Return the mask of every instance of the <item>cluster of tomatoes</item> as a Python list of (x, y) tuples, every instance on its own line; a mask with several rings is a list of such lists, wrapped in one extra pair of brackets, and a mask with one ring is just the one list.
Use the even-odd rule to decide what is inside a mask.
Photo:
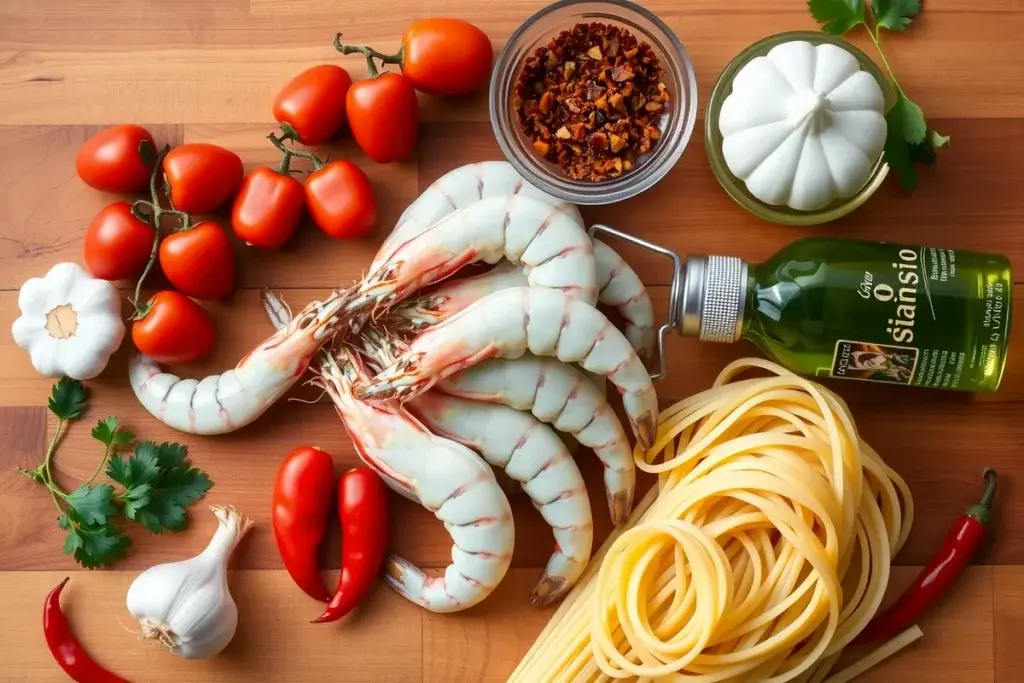
[[(282, 247), (295, 232), (306, 213), (325, 234), (339, 240), (367, 235), (377, 220), (377, 202), (370, 182), (364, 171), (348, 160), (322, 161), (310, 148), (329, 142), (347, 127), (357, 145), (374, 162), (387, 163), (405, 160), (415, 149), (419, 120), (417, 91), (437, 95), (463, 95), (482, 87), (489, 78), (493, 56), (491, 43), (481, 29), (459, 19), (430, 19), (413, 22), (404, 33), (399, 53), (388, 56), (366, 46), (345, 45), (338, 33), (333, 44), (340, 53), (366, 56), (368, 77), (355, 82), (344, 68), (327, 63), (306, 69), (284, 85), (273, 100), (273, 113), (282, 131), (267, 137), (283, 154), (278, 167), (259, 167), (246, 174), (238, 154), (209, 143), (189, 143), (159, 151), (151, 134), (141, 126), (126, 124), (109, 127), (87, 140), (77, 153), (76, 170), (85, 184), (103, 191), (125, 194), (147, 193), (149, 198), (115, 202), (103, 208), (90, 223), (85, 236), (85, 265), (95, 277), (110, 280), (136, 280), (132, 337), (135, 347), (159, 363), (182, 364), (198, 360), (215, 346), (216, 330), (208, 314), (195, 300), (220, 299), (232, 290), (235, 278), (234, 249), (225, 229), (215, 220), (194, 220), (231, 205), (230, 227), (237, 237), (250, 246), (270, 249)], [(143, 303), (139, 299), (143, 282), (156, 263), (174, 289), (160, 291)], [(302, 182), (292, 175), (291, 162), (296, 157), (307, 159), (312, 169)], [(398, 65), (401, 73), (378, 71), (377, 63)]]

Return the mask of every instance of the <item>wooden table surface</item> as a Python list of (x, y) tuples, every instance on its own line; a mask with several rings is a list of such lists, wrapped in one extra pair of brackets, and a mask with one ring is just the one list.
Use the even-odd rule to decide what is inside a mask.
[[(149, 416), (134, 399), (126, 377), (127, 341), (100, 378), (89, 382), (93, 406), (62, 443), (56, 466), (66, 486), (88, 477), (101, 454), (88, 432), (94, 419), (113, 413), (143, 439), (185, 441), (195, 462), (217, 482), (206, 501), (234, 504), (256, 518), (258, 525), (235, 554), (230, 586), (241, 610), (238, 634), (223, 655), (205, 662), (185, 662), (136, 640), (124, 603), (125, 589), (140, 570), (157, 562), (183, 559), (202, 549), (216, 525), (205, 508), (194, 508), (188, 531), (160, 538), (135, 529), (130, 554), (109, 571), (83, 572), (61, 551), (62, 537), (45, 490), (14, 471), (40, 462), (55, 423), (44, 407), (50, 388), (5, 331), (0, 343), (0, 681), (63, 681), (41, 638), (40, 612), (44, 596), (64, 575), (72, 576), (63, 604), (86, 647), (103, 663), (134, 681), (502, 681), (552, 614), (529, 605), (527, 595), (551, 547), (550, 533), (523, 495), (513, 501), (518, 533), (513, 568), (493, 595), (478, 607), (456, 615), (430, 615), (381, 586), (359, 613), (337, 625), (313, 626), (306, 622), (319, 612), (284, 573), (270, 527), (270, 489), (277, 465), (288, 450), (301, 443), (317, 444), (333, 453), (339, 470), (358, 461), (331, 405), (282, 401), (255, 423), (231, 435), (206, 438), (178, 434)], [(396, 47), (401, 30), (414, 16), (461, 16), (485, 28), (497, 49), (515, 27), (543, 4), (540, 0), (318, 1), (310, 0), (4, 0), (0, 9), (0, 328), (7, 330), (17, 314), (17, 289), (59, 261), (81, 261), (83, 232), (92, 216), (113, 197), (91, 190), (76, 178), (73, 161), (77, 146), (101, 126), (127, 121), (147, 125), (160, 142), (213, 141), (237, 151), (250, 168), (279, 158), (264, 138), (273, 128), (270, 101), (279, 86), (304, 67), (329, 60), (363, 73), (359, 60), (339, 57), (329, 46), (335, 31), (385, 50)], [(938, 165), (923, 172), (919, 192), (905, 197), (891, 180), (866, 206), (837, 223), (811, 230), (769, 225), (744, 212), (720, 190), (708, 166), (699, 125), (680, 163), (657, 188), (627, 203), (584, 213), (682, 252), (734, 254), (757, 261), (804, 234), (828, 234), (1007, 253), (1017, 270), (1016, 298), (1024, 296), (1024, 2), (1009, 0), (972, 3), (932, 0), (907, 34), (885, 38), (888, 57), (908, 93), (921, 105), (933, 127), (953, 138)], [(986, 397), (841, 382), (829, 384), (849, 401), (861, 432), (911, 486), (919, 514), (908, 544), (898, 558), (892, 589), (902, 588), (943, 538), (952, 520), (978, 496), (982, 466), (995, 465), (1003, 476), (990, 542), (947, 599), (921, 623), (926, 638), (862, 679), (984, 683), (1024, 680), (1024, 649), (1019, 646), (1024, 617), (1024, 499), (1017, 483), (1024, 472), (1024, 333), (1018, 304), (1008, 368), (1001, 391)], [(259, 303), (258, 288), (273, 285), (295, 306), (359, 276), (403, 208), (440, 174), (466, 162), (501, 158), (487, 121), (485, 96), (451, 101), (425, 99), (417, 158), (399, 165), (374, 165), (347, 140), (329, 148), (334, 155), (361, 163), (376, 187), (383, 210), (377, 235), (359, 242), (332, 242), (306, 224), (289, 247), (273, 254), (238, 247), (238, 291), (227, 300), (210, 305), (222, 337), (213, 357), (185, 371), (196, 377), (225, 370), (272, 331)], [(778, 31), (815, 28), (802, 0), (657, 0), (644, 3), (675, 29), (695, 63), (702, 109), (720, 69), (747, 44)], [(658, 388), (665, 404), (705, 388), (727, 361), (758, 352), (746, 343), (719, 346), (675, 338), (669, 351), (671, 372)], [(393, 547), (422, 566), (443, 567), (449, 554), (445, 531), (431, 515), (404, 501), (395, 501)], [(652, 255), (623, 250), (648, 284), (660, 316), (666, 307), (669, 270)], [(595, 460), (579, 456), (592, 495), (599, 541), (609, 531)], [(333, 586), (338, 544), (336, 530), (321, 560)], [(307, 388), (290, 395), (317, 398)]]

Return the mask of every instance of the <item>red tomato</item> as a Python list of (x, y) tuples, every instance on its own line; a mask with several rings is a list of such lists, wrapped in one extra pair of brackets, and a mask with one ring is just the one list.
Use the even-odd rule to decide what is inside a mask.
[(291, 237), (301, 220), (305, 201), (303, 184), (294, 177), (267, 167), (260, 167), (248, 175), (243, 182), (233, 205), (231, 224), (235, 234), (249, 245), (266, 248), (276, 248), (281, 246)]
[(168, 364), (182, 364), (196, 361), (211, 351), (216, 341), (216, 330), (207, 312), (189, 298), (176, 291), (166, 290), (154, 294), (147, 303), (143, 317), (134, 323), (132, 329), (132, 339), (138, 350), (158, 362)]
[(305, 185), (306, 204), (314, 221), (326, 234), (335, 239), (360, 237), (369, 232), (377, 218), (377, 207), (373, 189), (365, 173), (353, 163), (345, 160), (337, 160), (329, 163), (308, 176)]
[(417, 90), (435, 95), (460, 95), (469, 93), (485, 85), (489, 80), (492, 67), (493, 51), (490, 40), (482, 30), (475, 26), (459, 19), (439, 18), (416, 20), (403, 33), (401, 59), (401, 70)]
[(222, 147), (206, 143), (190, 143), (172, 149), (164, 158), (163, 169), (170, 186), (170, 198), (174, 208), (180, 211), (199, 214), (212, 212), (231, 198), (238, 189), (243, 178), (243, 165), (238, 155)]
[(273, 103), (274, 118), (279, 122), (291, 126), (298, 136), (298, 141), (306, 145), (314, 146), (329, 141), (345, 122), (345, 103), (347, 93), (353, 81), (347, 71), (335, 65), (326, 64), (309, 68), (296, 76), (283, 87), (276, 96)]
[(387, 163), (404, 159), (412, 153), (415, 146), (419, 116), (417, 96), (410, 81), (401, 75), (389, 71), (355, 83), (349, 90), (346, 103), (349, 126), (355, 141), (368, 157), (379, 163)]
[(327, 529), (334, 489), (334, 470), (331, 455), (316, 447), (300, 446), (287, 455), (279, 467), (274, 483), (272, 499), (272, 525), (276, 543), (285, 567), (293, 580), (306, 594), (315, 599), (326, 602), (330, 595), (319, 569), (319, 556), (318, 549)]
[[(125, 193), (140, 191), (148, 186), (153, 164), (157, 154), (153, 136), (143, 127), (125, 123), (107, 128), (90, 137), (79, 149), (76, 158), (76, 169), (79, 176), (87, 185), (102, 191)], [(140, 149), (146, 149), (146, 158)]]
[(206, 221), (187, 229), (173, 233), (164, 238), (159, 247), (159, 263), (167, 279), (179, 290), (185, 294), (200, 299), (215, 299), (226, 295), (231, 291), (234, 280), (234, 255), (231, 243), (224, 230), (214, 222)]
[(84, 241), (84, 258), (86, 267), (94, 277), (110, 280), (132, 279), (140, 275), (150, 258), (154, 244), (155, 235), (153, 227), (135, 217), (131, 212), (131, 205), (126, 202), (120, 201), (108, 205), (95, 216), (86, 230)]

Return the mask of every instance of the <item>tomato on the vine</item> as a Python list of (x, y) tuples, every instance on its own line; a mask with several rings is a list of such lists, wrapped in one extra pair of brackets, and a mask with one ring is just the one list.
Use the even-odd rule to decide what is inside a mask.
[(329, 163), (310, 174), (305, 183), (306, 203), (313, 221), (329, 236), (336, 239), (353, 238), (365, 235), (372, 229), (377, 217), (377, 207), (373, 189), (367, 176), (357, 165), (345, 160), (338, 160)]
[(225, 296), (233, 287), (235, 266), (233, 248), (224, 230), (214, 222), (206, 221), (173, 233), (164, 238), (159, 247), (159, 262), (162, 270), (172, 285), (185, 294), (200, 299), (213, 299)]
[(199, 214), (212, 212), (231, 198), (239, 188), (243, 178), (243, 165), (238, 155), (222, 147), (207, 143), (188, 143), (170, 150), (163, 160), (163, 170), (170, 187), (170, 197), (173, 207), (179, 211)]
[(126, 202), (120, 201), (106, 206), (94, 217), (87, 229), (84, 238), (84, 259), (86, 267), (94, 277), (107, 280), (119, 280), (137, 277), (144, 269), (150, 258), (154, 246), (155, 232), (152, 226), (136, 218), (131, 211), (131, 205)]
[(259, 167), (246, 176), (236, 197), (232, 210), (231, 225), (235, 234), (249, 245), (266, 248), (276, 248), (282, 246), (292, 235), (301, 221), (304, 207), (305, 197), (302, 183), (287, 173), (267, 167)]
[(347, 100), (347, 112), (349, 127), (356, 142), (369, 158), (379, 163), (386, 163), (403, 160), (413, 153), (416, 141), (419, 118), (418, 99), (410, 81), (400, 74), (386, 72), (357, 82), (349, 89)]
[(360, 52), (385, 64), (398, 64), (402, 72), (418, 91), (438, 95), (463, 95), (478, 89), (489, 81), (492, 67), (493, 49), (489, 37), (476, 26), (460, 19), (448, 18), (430, 18), (413, 21), (403, 33), (400, 50), (395, 55), (385, 55), (369, 47), (342, 45), (340, 33), (336, 36), (335, 47), (344, 54)]
[(157, 153), (153, 137), (144, 127), (131, 124), (122, 124), (109, 127), (93, 135), (79, 149), (76, 156), (76, 170), (79, 176), (87, 185), (102, 191), (124, 193), (140, 191), (147, 186)]
[(216, 331), (212, 321), (206, 311), (188, 297), (176, 291), (166, 290), (155, 293), (144, 307), (141, 318), (135, 321), (132, 328), (132, 339), (138, 350), (159, 363), (180, 364), (194, 362), (211, 351), (216, 341)]
[[(330, 140), (346, 121), (346, 95), (352, 83), (351, 77), (345, 69), (330, 63), (312, 67), (298, 74), (279, 91), (273, 102), (273, 115), (278, 122), (291, 128), (300, 143), (311, 146), (319, 145)], [(291, 137), (286, 127), (286, 137)]]

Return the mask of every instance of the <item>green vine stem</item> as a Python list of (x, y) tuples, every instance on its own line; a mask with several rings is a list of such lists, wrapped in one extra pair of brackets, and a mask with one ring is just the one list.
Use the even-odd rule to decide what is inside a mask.
[(285, 155), (277, 170), (282, 173), (290, 173), (289, 165), (292, 157), (298, 157), (307, 159), (311, 162), (314, 171), (319, 170), (325, 166), (325, 162), (318, 157), (312, 152), (296, 149), (284, 143), (289, 138), (285, 137), (287, 134), (287, 130), (284, 135), (278, 136), (272, 133), (267, 136), (267, 139)]
[(367, 69), (369, 78), (374, 78), (380, 75), (374, 62), (374, 58), (380, 61), (382, 65), (387, 64), (397, 64), (401, 68), (404, 57), (404, 46), (400, 48), (398, 52), (392, 55), (383, 54), (367, 46), (361, 46), (349, 45), (342, 43), (342, 33), (337, 33), (334, 39), (333, 45), (335, 49), (343, 55), (357, 54), (363, 54), (367, 62)]
[(175, 209), (167, 196), (168, 209), (163, 207), (162, 195), (169, 195), (167, 181), (162, 171), (162, 161), (171, 148), (168, 144), (158, 155), (154, 164), (149, 183), (150, 200), (137, 200), (131, 207), (132, 214), (138, 219), (151, 225), (154, 229), (154, 239), (149, 259), (138, 281), (131, 301), (135, 312), (130, 319), (137, 320), (144, 316), (148, 309), (140, 304), (142, 286), (157, 261), (161, 236), (162, 218), (169, 215), (175, 217), (178, 221), (177, 231), (186, 230), (192, 227), (192, 219), (188, 213)]

